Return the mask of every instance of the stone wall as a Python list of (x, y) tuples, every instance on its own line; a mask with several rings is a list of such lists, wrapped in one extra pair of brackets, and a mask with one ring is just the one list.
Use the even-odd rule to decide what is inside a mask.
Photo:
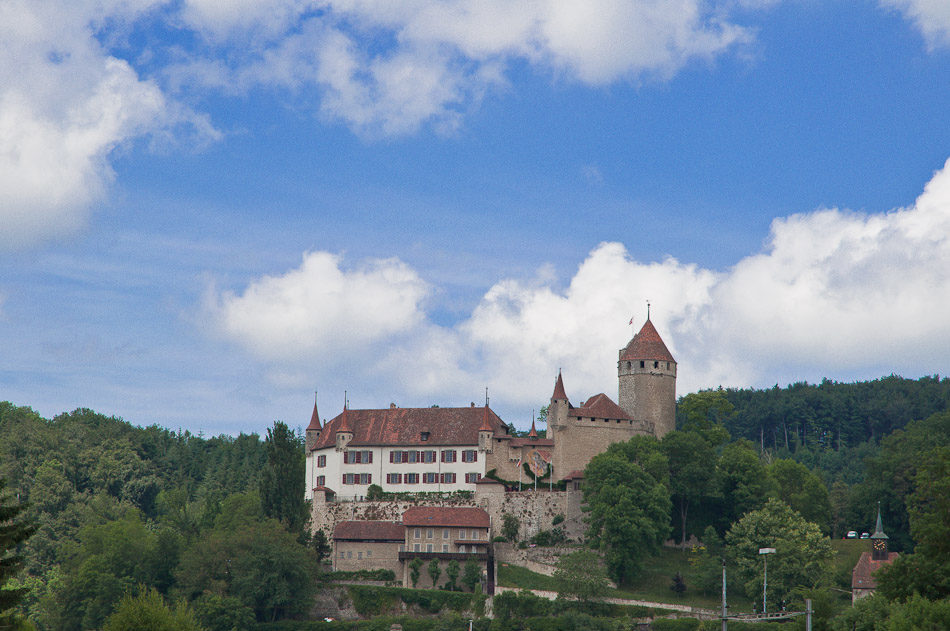
[(330, 540), (337, 523), (348, 520), (375, 520), (400, 521), (403, 513), (409, 508), (415, 506), (474, 506), (484, 508), (491, 518), (491, 537), (499, 535), (504, 513), (518, 517), (520, 523), (519, 538), (526, 539), (540, 531), (552, 529), (552, 520), (560, 513), (566, 518), (560, 525), (569, 539), (578, 540), (584, 535), (583, 513), (580, 508), (580, 492), (572, 490), (564, 491), (532, 490), (505, 492), (503, 486), (496, 484), (480, 484), (472, 497), (450, 496), (427, 499), (402, 500), (327, 502), (323, 491), (316, 491), (312, 507), (313, 530), (322, 529)]

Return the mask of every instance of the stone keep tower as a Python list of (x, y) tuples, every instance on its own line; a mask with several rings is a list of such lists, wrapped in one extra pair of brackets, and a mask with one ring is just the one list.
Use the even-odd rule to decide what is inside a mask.
[(619, 353), (618, 369), (619, 385), (619, 405), (632, 419), (653, 422), (656, 437), (661, 438), (667, 433), (675, 429), (675, 398), (676, 362), (647, 315), (647, 320), (641, 329)]

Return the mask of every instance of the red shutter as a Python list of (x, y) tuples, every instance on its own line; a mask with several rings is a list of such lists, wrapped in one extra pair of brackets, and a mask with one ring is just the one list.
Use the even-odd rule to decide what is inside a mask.
[(367, 463), (372, 463), (373, 461), (373, 452), (371, 451), (367, 451), (368, 459)]
[(392, 463), (394, 462), (394, 452), (391, 451), (389, 454), (389, 462)]
[(444, 463), (445, 461), (446, 463), (446, 451), (442, 450), (440, 456), (440, 461)]
[(370, 473), (371, 474), (367, 474), (367, 484), (372, 484), (372, 474)]
[(344, 451), (344, 460), (343, 458), (344, 464), (348, 464), (349, 462), (349, 453), (348, 451)]
[(472, 462), (477, 462), (477, 451), (473, 450), (472, 451)]

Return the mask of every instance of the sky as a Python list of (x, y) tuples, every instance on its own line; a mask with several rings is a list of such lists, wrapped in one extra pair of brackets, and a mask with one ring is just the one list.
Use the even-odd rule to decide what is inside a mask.
[(408, 0), (396, 3), (367, 0), (3, 0), (0, 4), (0, 397), (49, 417), (84, 406), (131, 422), (208, 435), (262, 432), (277, 419), (299, 428), (308, 423), (316, 391), (323, 418), (340, 413), (345, 394), (353, 408), (481, 405), (487, 388), (493, 409), (520, 428), (548, 401), (559, 369), (574, 405), (601, 391), (616, 399), (616, 355), (649, 315), (678, 362), (678, 395), (714, 387), (748, 387), (947, 374), (950, 362), (950, 2), (935, 0)]

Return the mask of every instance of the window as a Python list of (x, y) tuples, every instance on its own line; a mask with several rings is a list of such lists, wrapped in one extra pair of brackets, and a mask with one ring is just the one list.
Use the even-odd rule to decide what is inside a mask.
[(658, 361), (654, 361), (653, 369), (654, 367), (655, 369), (659, 367), (659, 363)]
[(433, 552), (433, 544), (426, 544), (426, 552)]
[(459, 547), (459, 551), (460, 553), (464, 553), (467, 551), (465, 545), (460, 545)]
[(447, 529), (443, 529), (443, 533), (442, 535), (443, 539), (448, 539), (450, 535), (449, 534), (449, 529), (445, 528)]
[(415, 542), (413, 550), (415, 552), (420, 552), (421, 550), (421, 544)]
[(348, 473), (344, 473), (342, 477), (342, 484), (346, 485), (348, 484), (352, 484), (354, 483), (353, 478), (354, 478), (354, 474)]
[(448, 463), (452, 463), (456, 462), (456, 458), (457, 454), (456, 450), (441, 450), (441, 462)]
[(443, 484), (452, 484), (456, 482), (456, 473), (440, 473), (440, 482)]
[(407, 452), (401, 451), (390, 451), (389, 458), (390, 463), (395, 463), (397, 464), (406, 462), (407, 458)]
[(363, 556), (363, 552), (362, 551), (358, 551), (357, 555), (357, 559), (360, 560), (362, 560)]
[(419, 528), (415, 528), (414, 533), (414, 538), (418, 539), (421, 538), (421, 529)]
[(670, 368), (670, 362), (666, 362), (666, 369), (669, 370)]
[(352, 551), (347, 551), (347, 558), (350, 559), (352, 558)]
[(326, 476), (324, 475), (319, 475), (321, 476), (317, 476), (316, 481), (317, 486), (325, 486), (326, 480)]
[(640, 367), (641, 369), (645, 367), (645, 363), (642, 359), (640, 362)]
[(432, 463), (436, 462), (436, 452), (433, 450), (422, 451), (422, 462), (427, 463)]
[(406, 473), (404, 482), (407, 484), (419, 484), (419, 473)]
[(459, 539), (463, 540), (466, 539), (466, 532), (464, 529), (460, 529), (459, 532)]
[(421, 441), (428, 441), (430, 436), (430, 432), (425, 431), (421, 432), (420, 437)]
[(360, 451), (344, 451), (344, 464), (368, 464), (373, 462), (372, 451), (368, 450), (362, 450)]
[(472, 463), (477, 461), (477, 450), (463, 450), (462, 455), (462, 462)]
[(434, 535), (434, 533), (433, 529), (429, 528), (426, 532), (426, 538), (428, 539), (432, 539)]
[(404, 452), (406, 455), (406, 460), (404, 461), (411, 463), (415, 463), (419, 461), (419, 457), (421, 452), (415, 451)]
[(344, 551), (340, 551), (339, 553), (339, 557), (342, 559), (345, 558), (345, 553)]
[(443, 544), (442, 547), (442, 551), (443, 553), (447, 553), (449, 548), (448, 544)]
[(428, 472), (423, 474), (423, 483), (429, 484), (433, 484), (437, 483), (438, 479), (438, 473), (434, 472)]
[(326, 455), (319, 455), (317, 458), (317, 467), (321, 468), (326, 466)]
[(465, 483), (476, 483), (479, 478), (479, 474), (474, 472), (470, 473), (465, 473)]
[(372, 483), (372, 474), (367, 473), (359, 474), (359, 484), (368, 485)]
[(392, 473), (388, 474), (386, 480), (388, 484), (400, 484), (402, 481), (402, 474), (398, 473)]
[(366, 555), (367, 558), (370, 558), (372, 556), (372, 552), (371, 550), (367, 550)]

